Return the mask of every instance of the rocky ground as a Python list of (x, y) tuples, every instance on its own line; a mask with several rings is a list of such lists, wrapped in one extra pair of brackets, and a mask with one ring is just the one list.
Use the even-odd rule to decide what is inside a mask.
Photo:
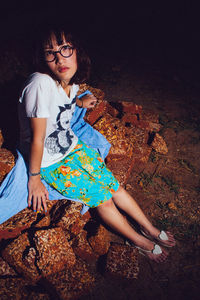
[[(78, 299), (83, 300), (114, 299), (118, 300), (131, 299), (143, 300), (148, 299), (198, 299), (200, 273), (199, 269), (200, 261), (200, 254), (199, 250), (200, 242), (200, 227), (199, 223), (200, 217), (199, 203), (200, 181), (199, 175), (200, 161), (199, 155), (200, 151), (200, 119), (199, 115), (200, 101), (200, 87), (195, 69), (191, 67), (190, 63), (183, 64), (179, 62), (169, 61), (160, 61), (153, 56), (147, 57), (141, 54), (131, 61), (125, 57), (118, 62), (115, 58), (105, 61), (100, 60), (94, 66), (91, 85), (104, 90), (106, 101), (127, 101), (142, 105), (144, 111), (150, 111), (159, 115), (159, 120), (162, 125), (162, 129), (159, 133), (167, 143), (168, 153), (163, 155), (153, 150), (146, 165), (135, 165), (125, 187), (137, 200), (154, 224), (163, 229), (169, 229), (174, 233), (177, 240), (177, 246), (169, 250), (169, 259), (164, 263), (159, 265), (150, 261), (143, 256), (139, 256), (139, 274), (137, 279), (127, 280), (107, 278), (99, 271), (95, 286), (90, 293)], [(30, 286), (25, 299), (36, 299), (34, 288)], [(41, 291), (38, 299), (50, 299), (48, 293)], [(113, 241), (124, 242), (122, 238), (112, 234)], [(7, 141), (5, 146), (12, 148), (14, 141)], [(4, 128), (2, 123), (1, 128), (9, 135), (9, 130)], [(9, 104), (4, 104), (6, 109)], [(21, 299), (19, 294), (17, 299)]]
[(110, 62), (107, 67), (108, 73), (103, 73), (98, 86), (104, 90), (108, 100), (125, 100), (142, 105), (144, 110), (149, 110), (158, 113), (163, 127), (160, 133), (164, 138), (168, 147), (168, 153), (164, 155), (152, 152), (148, 162), (145, 167), (135, 167), (132, 172), (132, 176), (126, 185), (127, 189), (132, 191), (138, 201), (152, 221), (160, 228), (169, 229), (174, 233), (177, 240), (177, 246), (169, 250), (169, 259), (163, 264), (157, 265), (140, 256), (140, 270), (138, 279), (131, 283), (117, 284), (110, 282), (103, 288), (92, 294), (90, 299), (197, 299), (199, 294), (199, 287), (200, 273), (199, 269), (200, 261), (200, 227), (199, 223), (200, 217), (199, 203), (200, 181), (199, 173), (200, 169), (200, 119), (199, 115), (200, 107), (200, 85), (195, 69), (189, 62), (176, 60), (161, 62), (156, 57), (150, 58), (140, 56), (130, 64), (129, 60), (124, 59), (123, 63)]

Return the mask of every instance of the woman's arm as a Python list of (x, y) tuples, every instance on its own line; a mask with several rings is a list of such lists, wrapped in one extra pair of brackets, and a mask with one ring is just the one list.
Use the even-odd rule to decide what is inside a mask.
[(41, 207), (42, 204), (45, 210), (46, 212), (47, 210), (46, 201), (48, 198), (48, 192), (45, 187), (41, 181), (40, 176), (40, 174), (35, 176), (31, 176), (31, 174), (38, 173), (40, 172), (42, 158), (43, 154), (45, 134), (46, 130), (46, 118), (30, 118), (31, 125), (32, 131), (32, 139), (30, 152), (29, 169), (29, 177), (28, 188), (29, 192), (28, 201), (28, 206), (30, 207), (32, 202), (34, 212), (35, 210), (40, 211)]

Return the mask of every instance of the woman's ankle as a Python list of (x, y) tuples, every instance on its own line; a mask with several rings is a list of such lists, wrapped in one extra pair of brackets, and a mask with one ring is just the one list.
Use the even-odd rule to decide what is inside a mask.
[(153, 226), (148, 226), (150, 227), (146, 228), (142, 226), (140, 227), (142, 232), (146, 233), (145, 234), (155, 238), (158, 237), (159, 233), (160, 235), (160, 230), (155, 227), (152, 225)]

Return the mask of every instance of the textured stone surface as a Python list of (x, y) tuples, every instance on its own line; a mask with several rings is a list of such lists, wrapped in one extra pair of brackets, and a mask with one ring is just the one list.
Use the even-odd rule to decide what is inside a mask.
[(46, 230), (40, 230), (35, 233), (34, 238), (36, 248), (37, 256), (37, 265), (40, 270), (42, 275), (45, 277), (53, 273), (61, 271), (65, 268), (71, 268), (75, 264), (76, 260), (74, 253), (68, 241), (62, 228), (53, 228)]
[(86, 113), (85, 117), (83, 118), (91, 125), (92, 125), (101, 117), (106, 113), (107, 109), (107, 102), (102, 100), (99, 100), (96, 105), (95, 108), (89, 109)]
[(109, 152), (109, 155), (111, 155), (116, 158), (122, 155), (127, 155), (125, 156), (131, 157), (133, 154), (133, 148), (134, 146), (128, 137), (127, 134), (126, 128), (118, 118), (115, 118), (108, 114), (104, 114), (104, 115), (98, 122), (97, 121), (93, 127), (106, 137), (106, 139), (110, 142), (112, 146)]
[(2, 146), (4, 141), (1, 129), (0, 130), (0, 149)]
[(152, 111), (146, 111), (143, 110), (141, 111), (139, 116), (140, 120), (142, 120), (150, 122), (159, 124), (159, 114)]
[(100, 89), (98, 89), (86, 84), (80, 84), (79, 89), (78, 95), (86, 91), (86, 90), (90, 90), (95, 97), (99, 100), (104, 100), (104, 96), (105, 96), (104, 92)]
[(86, 262), (91, 263), (95, 262), (97, 260), (98, 256), (93, 250), (89, 243), (88, 244), (87, 236), (87, 232), (84, 230), (82, 230), (72, 241), (71, 243), (74, 253), (79, 257)]
[[(13, 238), (18, 236), (23, 230), (29, 228), (34, 225), (36, 227), (40, 227), (49, 226), (50, 222), (50, 216), (48, 215), (45, 216), (43, 213), (39, 214), (35, 213), (30, 209), (27, 208), (10, 218), (2, 224), (0, 226), (0, 241), (3, 239)], [(51, 209), (57, 201), (47, 201), (47, 203), (48, 211), (52, 210)]]
[[(6, 175), (13, 167), (15, 163), (15, 159), (13, 154), (8, 150), (3, 148), (0, 148), (0, 183), (3, 180)], [(1, 136), (0, 138), (1, 140)]]
[(4, 258), (0, 257), (0, 277), (3, 276), (12, 276), (16, 275), (16, 273), (13, 268), (10, 267), (8, 263), (4, 260), (2, 259)]
[(155, 151), (162, 154), (166, 154), (168, 153), (168, 149), (166, 143), (163, 138), (162, 136), (161, 136), (157, 133), (156, 133), (152, 143), (151, 145)]
[(9, 263), (18, 273), (24, 276), (24, 277), (32, 282), (34, 282), (40, 279), (40, 273), (38, 269), (35, 264), (35, 263), (31, 264), (27, 264), (26, 261), (26, 255), (28, 254), (29, 250), (31, 247), (30, 241), (30, 237), (27, 233), (23, 233), (25, 234), (22, 234), (17, 238), (13, 241), (8, 244), (2, 252), (2, 256), (5, 261)]
[[(93, 236), (93, 234), (89, 229), (89, 235), (92, 235), (88, 237), (88, 241), (93, 250), (95, 254), (99, 255), (103, 255), (106, 254), (110, 246), (110, 243), (111, 239), (109, 231), (103, 226), (97, 222), (92, 220), (88, 227), (96, 227), (95, 233)], [(94, 231), (94, 228), (93, 229)]]
[[(29, 295), (25, 293), (24, 286), (27, 283), (21, 278), (3, 278), (1, 279), (0, 280), (0, 298), (1, 300), (5, 300), (30, 299), (34, 299), (32, 298), (27, 298), (25, 297)], [(43, 298), (43, 300), (49, 299), (47, 298)], [(42, 299), (38, 297), (37, 299)]]
[(52, 293), (50, 292), (52, 294), (54, 293), (55, 296), (54, 299), (58, 299), (58, 295), (62, 300), (73, 300), (77, 299), (81, 296), (83, 295), (87, 295), (92, 287), (94, 286), (95, 280), (94, 276), (90, 273), (87, 266), (83, 261), (79, 260), (77, 260), (77, 261), (73, 268), (69, 270), (65, 270), (61, 272), (54, 274), (53, 274), (47, 278), (47, 279), (46, 285), (49, 290), (52, 288), (49, 286), (49, 282), (53, 288)]
[(51, 224), (55, 226), (63, 228), (63, 230), (68, 231), (69, 235), (69, 239), (70, 237), (72, 238), (79, 233), (91, 216), (90, 216), (89, 212), (88, 212), (83, 215), (81, 215), (80, 211), (83, 205), (77, 202), (62, 200), (56, 203), (51, 212)]
[(140, 105), (135, 104), (131, 102), (121, 101), (119, 102), (109, 102), (110, 105), (118, 110), (119, 112), (123, 113), (140, 114), (142, 111), (142, 106)]
[(121, 156), (121, 159), (113, 159), (111, 155), (111, 157), (109, 156), (107, 160), (107, 167), (111, 170), (113, 174), (123, 187), (127, 182), (129, 177), (132, 169), (133, 169), (135, 161), (131, 158), (127, 158), (126, 156)]
[(81, 84), (80, 87), (78, 94), (80, 94), (87, 90), (90, 90), (97, 99), (98, 100), (96, 105), (95, 108), (89, 109), (87, 110), (84, 118), (89, 124), (93, 125), (97, 119), (105, 113), (107, 109), (107, 103), (108, 102), (104, 101), (104, 93), (102, 90), (94, 88), (86, 84)]
[(138, 261), (138, 250), (135, 248), (131, 247), (127, 245), (123, 245), (115, 243), (113, 243), (110, 247), (107, 255), (106, 268), (106, 273), (112, 276), (121, 278), (120, 277), (128, 279), (137, 279), (138, 274), (139, 270)]

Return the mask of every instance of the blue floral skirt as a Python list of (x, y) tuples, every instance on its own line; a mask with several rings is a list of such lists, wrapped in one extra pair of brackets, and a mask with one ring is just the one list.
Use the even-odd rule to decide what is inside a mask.
[(103, 160), (95, 149), (90, 148), (83, 142), (79, 140), (74, 149), (64, 159), (57, 163), (41, 169), (41, 177), (49, 184), (69, 199), (78, 199), (91, 208), (98, 206), (111, 198), (113, 193), (119, 188), (119, 183), (113, 175), (111, 171), (107, 168)]

